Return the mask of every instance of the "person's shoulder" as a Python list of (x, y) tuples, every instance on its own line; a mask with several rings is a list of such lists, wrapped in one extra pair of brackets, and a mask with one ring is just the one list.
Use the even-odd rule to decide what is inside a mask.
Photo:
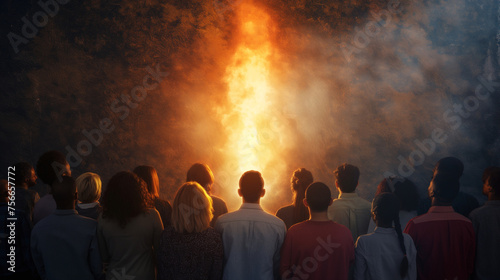
[(476, 220), (481, 218), (488, 214), (490, 210), (487, 204), (486, 204), (482, 206), (473, 210), (469, 215), (469, 218), (472, 220)]
[(277, 210), (276, 215), (284, 214), (290, 212), (294, 211), (293, 210), (294, 205), (293, 207), (293, 205), (287, 205), (282, 207)]
[(224, 204), (226, 204), (224, 200), (221, 198), (214, 195), (209, 196), (212, 198), (213, 203), (222, 204), (226, 205)]

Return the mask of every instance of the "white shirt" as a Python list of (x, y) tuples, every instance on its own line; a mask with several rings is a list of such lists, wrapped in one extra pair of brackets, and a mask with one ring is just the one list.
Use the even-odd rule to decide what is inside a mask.
[[(373, 233), (367, 234), (359, 237), (356, 243), (355, 254), (355, 263), (354, 280), (372, 280), (401, 279), (400, 272), (400, 265), (404, 255), (399, 243), (397, 234), (394, 228), (381, 228), (377, 227)], [(408, 235), (403, 233), (405, 246), (409, 265), (408, 273), (403, 280), (415, 280), (417, 276), (416, 263), (416, 258), (417, 252), (412, 238)]]
[(220, 216), (217, 220), (215, 227), (217, 231), (221, 233), (224, 247), (224, 268), (223, 279), (228, 280), (243, 280), (247, 279), (252, 280), (258, 279), (265, 280), (271, 280), (279, 277), (280, 251), (282, 245), (286, 234), (286, 227), (283, 221), (273, 215), (267, 213), (261, 208), (259, 204), (249, 203), (243, 203), (239, 210)]

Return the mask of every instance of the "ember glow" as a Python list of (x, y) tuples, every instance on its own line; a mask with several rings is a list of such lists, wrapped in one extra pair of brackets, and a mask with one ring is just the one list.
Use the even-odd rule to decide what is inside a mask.
[[(262, 10), (250, 4), (242, 4), (238, 13), (240, 25), (240, 34), (241, 42), (237, 48), (227, 68), (224, 80), (227, 84), (228, 91), (227, 96), (228, 104), (219, 110), (221, 121), (225, 128), (227, 142), (222, 151), (226, 155), (227, 163), (223, 167), (217, 180), (225, 182), (230, 186), (237, 186), (240, 175), (249, 170), (256, 170), (261, 172), (265, 180), (265, 187), (268, 192), (265, 200), (269, 200), (268, 196), (273, 196), (273, 192), (269, 192), (277, 180), (272, 179), (281, 177), (286, 167), (283, 160), (282, 136), (286, 134), (273, 115), (275, 96), (280, 93), (271, 84), (270, 73), (271, 61), (276, 58), (276, 52), (270, 40), (269, 30), (273, 23), (271, 18)], [(226, 194), (227, 197), (231, 197), (229, 204), (238, 205), (240, 199), (232, 187), (232, 192)]]

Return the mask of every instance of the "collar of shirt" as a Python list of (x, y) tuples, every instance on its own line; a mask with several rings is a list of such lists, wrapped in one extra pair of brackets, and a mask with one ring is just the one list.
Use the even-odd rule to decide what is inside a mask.
[(344, 199), (351, 199), (359, 197), (357, 194), (358, 193), (352, 192), (354, 193), (343, 193), (339, 194), (338, 198), (341, 199), (341, 198)]
[(394, 233), (395, 229), (392, 227), (390, 228), (376, 227), (374, 231), (374, 232), (379, 233), (386, 234), (390, 234)]
[(78, 207), (81, 209), (87, 209), (92, 208), (99, 204), (98, 202), (94, 202), (90, 203), (78, 203)]
[(259, 205), (261, 204), (253, 203), (243, 203), (240, 208), (241, 209), (246, 209), (259, 210), (263, 210), (261, 206)]
[(54, 212), (55, 215), (73, 215), (73, 214), (77, 215), (79, 213), (74, 209), (56, 209)]
[(427, 211), (430, 213), (444, 213), (455, 212), (452, 206), (433, 206)]

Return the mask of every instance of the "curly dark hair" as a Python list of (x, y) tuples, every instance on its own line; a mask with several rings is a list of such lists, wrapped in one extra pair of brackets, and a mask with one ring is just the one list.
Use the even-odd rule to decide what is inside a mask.
[(153, 207), (152, 198), (147, 189), (146, 183), (134, 173), (129, 171), (123, 171), (114, 175), (110, 180), (103, 195), (102, 201), (103, 211), (103, 218), (117, 221), (123, 229), (131, 219), (136, 216), (147, 211), (147, 209)]

